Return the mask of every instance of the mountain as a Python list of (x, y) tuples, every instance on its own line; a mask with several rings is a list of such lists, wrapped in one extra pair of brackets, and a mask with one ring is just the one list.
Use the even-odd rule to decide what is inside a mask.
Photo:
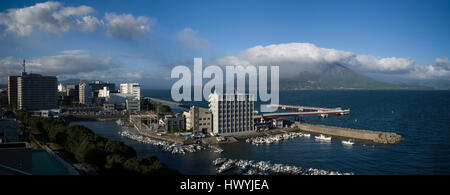
[(341, 65), (335, 64), (329, 64), (321, 73), (301, 72), (297, 77), (293, 78), (286, 79), (280, 78), (280, 89), (285, 90), (315, 89), (412, 89), (429, 90), (434, 88), (428, 87), (416, 86), (404, 85), (392, 84), (379, 81), (373, 79), (354, 72), (348, 68)]
[(64, 85), (77, 85), (81, 83), (90, 83), (95, 81), (96, 80), (91, 80), (75, 79), (67, 79), (69, 80), (60, 81), (57, 83), (62, 83)]

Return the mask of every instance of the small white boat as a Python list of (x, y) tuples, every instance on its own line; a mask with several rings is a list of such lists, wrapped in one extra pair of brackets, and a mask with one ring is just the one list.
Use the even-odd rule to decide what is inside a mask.
[(346, 140), (348, 141), (344, 140), (343, 139), (342, 144), (351, 145), (353, 145), (355, 143), (350, 140)]
[(331, 139), (331, 137), (327, 137), (321, 134), (320, 136), (315, 136), (315, 139), (327, 141), (330, 141)]
[(310, 137), (310, 134), (303, 134), (304, 137)]
[(218, 169), (218, 173), (223, 173), (233, 168), (234, 167), (229, 164), (225, 164), (223, 165), (219, 168)]
[(119, 118), (116, 122), (117, 125), (122, 126), (124, 125), (124, 122), (120, 119)]

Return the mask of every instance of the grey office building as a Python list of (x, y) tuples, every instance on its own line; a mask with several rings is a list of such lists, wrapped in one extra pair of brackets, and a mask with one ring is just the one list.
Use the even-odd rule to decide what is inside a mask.
[(254, 112), (254, 94), (220, 94), (214, 93), (209, 96), (210, 107), (213, 117), (212, 121), (213, 129), (213, 134), (229, 135), (246, 133), (254, 131), (254, 122), (253, 118)]
[(30, 111), (38, 110), (57, 109), (58, 107), (58, 103), (57, 82), (57, 78), (54, 76), (44, 76), (36, 74), (26, 74), (25, 74), (17, 78), (17, 102), (19, 110)]

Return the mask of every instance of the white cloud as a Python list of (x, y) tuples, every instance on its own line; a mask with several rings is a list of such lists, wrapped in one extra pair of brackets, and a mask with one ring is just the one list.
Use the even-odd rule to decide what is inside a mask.
[(448, 58), (437, 58), (435, 64), (430, 64), (418, 65), (413, 58), (403, 58), (393, 57), (381, 58), (369, 55), (359, 55), (352, 52), (326, 48), (321, 48), (309, 43), (289, 43), (285, 44), (276, 44), (265, 46), (256, 46), (242, 51), (237, 54), (217, 59), (210, 64), (217, 65), (243, 65), (241, 66), (253, 65), (257, 66), (261, 65), (265, 66), (280, 65), (280, 78), (292, 78), (299, 75), (299, 73), (306, 71), (314, 73), (319, 73), (327, 68), (329, 64), (333, 64), (345, 66), (357, 72), (386, 80), (396, 80), (400, 79), (407, 80), (425, 80), (429, 79), (440, 80), (450, 80), (450, 63)]
[(142, 16), (136, 17), (130, 14), (124, 14), (106, 13), (104, 18), (98, 18), (93, 15), (97, 10), (89, 6), (83, 5), (75, 7), (64, 6), (62, 3), (49, 1), (50, 2), (38, 3), (29, 7), (9, 9), (5, 12), (0, 13), (0, 25), (3, 35), (10, 34), (21, 36), (27, 36), (37, 29), (48, 32), (57, 33), (73, 31), (89, 32), (93, 32), (100, 28), (104, 28), (109, 36), (125, 40), (130, 40), (147, 35), (151, 31), (150, 27), (155, 23), (155, 19)]
[[(69, 75), (81, 73), (88, 73), (88, 72), (109, 70), (109, 69), (118, 67), (117, 63), (114, 60), (111, 56), (94, 56), (90, 55), (88, 51), (82, 50), (69, 50), (67, 51), (63, 51), (60, 55), (52, 56), (46, 56), (29, 60), (26, 63), (26, 68), (27, 72), (38, 73), (46, 75)], [(5, 70), (0, 73), (0, 78), (5, 78), (10, 75), (19, 75), (22, 70), (22, 59), (18, 59), (11, 57), (6, 57), (0, 60), (0, 69)]]
[(23, 8), (14, 9), (10, 9), (5, 13), (0, 13), (0, 25), (5, 26), (5, 32), (22, 36), (28, 35), (32, 33), (34, 28), (38, 28), (45, 31), (57, 33), (60, 32), (66, 32), (75, 29), (75, 30), (79, 29), (82, 31), (91, 31), (95, 29), (98, 24), (100, 24), (98, 19), (92, 16), (86, 17), (86, 16), (95, 12), (95, 10), (91, 7), (82, 5), (78, 7), (65, 7), (59, 2), (46, 2), (34, 4), (36, 5)]
[(360, 69), (368, 71), (389, 72), (398, 72), (407, 71), (411, 69), (415, 62), (415, 60), (410, 58), (398, 58), (394, 57), (384, 58), (378, 58), (373, 56), (367, 55), (358, 55), (353, 63), (348, 64), (356, 69)]
[(436, 65), (443, 68), (447, 70), (450, 70), (450, 62), (448, 58), (436, 58)]
[(130, 14), (122, 14), (118, 15), (114, 13), (105, 13), (105, 21), (108, 34), (115, 37), (126, 40), (132, 40), (137, 37), (142, 37), (146, 35), (150, 32), (150, 26), (154, 24), (157, 20), (149, 18), (148, 17), (140, 16), (136, 18)]
[(308, 43), (289, 43), (285, 44), (276, 44), (265, 46), (256, 46), (242, 51), (236, 55), (223, 57), (213, 62), (213, 64), (220, 65), (240, 65), (244, 66), (251, 65), (260, 66), (258, 65), (267, 66), (277, 65), (280, 66), (280, 74), (284, 77), (292, 77), (296, 76), (301, 72), (306, 71), (316, 73), (323, 71), (329, 63), (341, 63), (350, 61), (354, 57), (353, 53), (333, 49), (323, 48), (319, 48), (312, 44)]

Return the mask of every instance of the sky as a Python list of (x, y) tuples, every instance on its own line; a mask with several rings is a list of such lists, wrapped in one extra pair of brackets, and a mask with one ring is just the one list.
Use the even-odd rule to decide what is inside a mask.
[(230, 65), (280, 65), (281, 78), (295, 76), (292, 72), (296, 73), (328, 63), (338, 63), (364, 75), (387, 82), (428, 85), (446, 89), (450, 88), (450, 2), (433, 0), (425, 1), (371, 1), (367, 0), (351, 1), (268, 1), (264, 0), (224, 1), (181, 1), (177, 0), (155, 1), (150, 0), (132, 1), (117, 0), (25, 1), (0, 1), (0, 68), (4, 70), (0, 75), (0, 83), (6, 83), (7, 76), (21, 74), (20, 60), (27, 59), (30, 72), (55, 75), (61, 80), (73, 78), (92, 79), (115, 82), (140, 82), (143, 88), (155, 88), (166, 86), (160, 82), (170, 79), (170, 69), (176, 65), (191, 65), (194, 57), (203, 57), (205, 64)]

